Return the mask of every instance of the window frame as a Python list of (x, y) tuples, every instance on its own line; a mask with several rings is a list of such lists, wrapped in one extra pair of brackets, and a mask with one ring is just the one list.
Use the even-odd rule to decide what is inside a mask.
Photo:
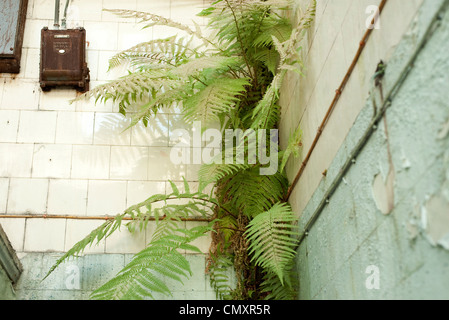
[[(24, 34), (28, 3), (28, 0), (20, 0), (19, 9), (17, 13), (18, 20), (15, 35), (14, 46), (12, 54), (0, 53), (0, 73), (20, 73), (20, 65), (22, 54), (22, 50)], [(18, 1), (16, 0), (8, 0), (11, 1)]]

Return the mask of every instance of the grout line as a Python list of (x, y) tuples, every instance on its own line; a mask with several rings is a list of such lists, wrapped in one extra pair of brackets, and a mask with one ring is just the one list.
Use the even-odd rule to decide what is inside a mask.
[(28, 220), (29, 219), (25, 219), (24, 224), (24, 232), (22, 242), (22, 251), (25, 251), (25, 247), (26, 235)]
[(47, 180), (47, 193), (46, 197), (45, 212), (48, 212), (49, 194), (50, 196), (50, 180), (49, 178), (45, 179)]
[(89, 197), (90, 187), (90, 182), (93, 181), (89, 179), (85, 181), (87, 182), (86, 192), (85, 207), (85, 209), (84, 216), (88, 216)]
[(63, 248), (64, 251), (67, 251), (65, 250), (67, 239), (67, 231), (68, 219), (65, 220), (64, 233)]
[(112, 146), (109, 146), (109, 159), (108, 166), (109, 164), (108, 173), (108, 180), (112, 179), (111, 178), (111, 167), (112, 151)]
[(11, 184), (11, 178), (8, 178), (8, 184), (6, 198), (5, 209), (5, 213), (8, 212), (9, 201), (9, 197)]

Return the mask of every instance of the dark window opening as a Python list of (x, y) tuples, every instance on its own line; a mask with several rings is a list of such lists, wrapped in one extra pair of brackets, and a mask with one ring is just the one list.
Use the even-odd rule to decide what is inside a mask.
[(22, 53), (22, 47), (28, 0), (1, 0), (0, 3), (0, 73), (20, 73), (20, 61)]

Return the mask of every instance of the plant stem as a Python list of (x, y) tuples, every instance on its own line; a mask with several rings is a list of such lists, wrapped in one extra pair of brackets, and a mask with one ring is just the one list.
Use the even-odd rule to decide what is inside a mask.
[(252, 74), (252, 72), (246, 53), (241, 36), (240, 30), (238, 22), (234, 9), (230, 4), (228, 0), (225, 0), (228, 6), (232, 13), (236, 27), (237, 31), (237, 37), (241, 47), (243, 57), (247, 66), (249, 73), (250, 77), (254, 80), (255, 84), (256, 88), (257, 86), (257, 78), (256, 76)]

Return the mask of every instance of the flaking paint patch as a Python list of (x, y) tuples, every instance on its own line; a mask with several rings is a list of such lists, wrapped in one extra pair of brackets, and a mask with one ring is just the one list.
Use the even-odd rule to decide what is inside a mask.
[(449, 202), (443, 195), (437, 195), (430, 197), (422, 211), (423, 218), (424, 218), (423, 225), (425, 228), (427, 238), (432, 245), (441, 245), (444, 249), (449, 250)]
[(385, 181), (383, 178), (381, 173), (375, 176), (373, 184), (373, 195), (377, 208), (385, 215), (390, 214), (394, 207), (394, 192), (395, 172), (391, 167)]
[(407, 231), (409, 235), (410, 240), (414, 240), (418, 237), (419, 233), (419, 227), (415, 221), (411, 220), (409, 221), (408, 221), (406, 226), (407, 230)]
[(406, 170), (411, 168), (411, 163), (407, 156), (406, 157), (405, 153), (403, 149), (401, 152), (401, 161), (402, 169), (404, 169)]
[(438, 135), (438, 139), (440, 139), (442, 140), (446, 138), (449, 134), (449, 119), (442, 127)]
[(409, 239), (411, 240), (415, 240), (418, 236), (422, 230), (422, 227), (420, 222), (421, 212), (421, 205), (420, 205), (416, 203), (416, 199), (414, 199), (415, 203), (410, 219), (407, 221), (406, 226), (407, 231), (409, 235)]

